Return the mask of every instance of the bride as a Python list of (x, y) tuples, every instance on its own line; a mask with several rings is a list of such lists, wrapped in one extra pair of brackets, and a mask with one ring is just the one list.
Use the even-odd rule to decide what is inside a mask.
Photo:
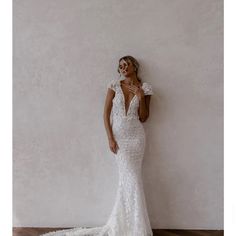
[(119, 182), (115, 202), (110, 216), (105, 224), (101, 226), (89, 228), (81, 227), (77, 227), (69, 229), (54, 231), (42, 235), (44, 236), (101, 236), (153, 236), (147, 210), (142, 179), (142, 164), (145, 148), (146, 138), (144, 128), (142, 122), (146, 121), (149, 115), (149, 107), (151, 95), (153, 94), (152, 86), (146, 82), (142, 82), (137, 76), (139, 65), (136, 59), (131, 56), (125, 56), (119, 59), (118, 71), (125, 79), (112, 79), (107, 85), (107, 92), (104, 110), (104, 123), (109, 142), (110, 150), (114, 153), (119, 175)]

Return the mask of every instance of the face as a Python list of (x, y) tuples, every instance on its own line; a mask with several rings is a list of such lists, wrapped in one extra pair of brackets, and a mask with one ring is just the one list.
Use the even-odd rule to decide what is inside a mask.
[(122, 75), (126, 77), (132, 74), (133, 73), (135, 73), (135, 68), (130, 60), (128, 59), (125, 61), (123, 58), (120, 62), (119, 66), (119, 70)]

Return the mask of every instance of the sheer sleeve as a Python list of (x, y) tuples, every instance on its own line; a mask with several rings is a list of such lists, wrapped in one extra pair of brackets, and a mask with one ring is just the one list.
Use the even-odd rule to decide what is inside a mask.
[(115, 90), (115, 82), (117, 82), (113, 79), (114, 80), (110, 80), (107, 84), (107, 90), (109, 88), (113, 90), (114, 92)]
[(153, 95), (154, 94), (151, 84), (145, 82), (143, 86), (144, 88), (144, 95)]

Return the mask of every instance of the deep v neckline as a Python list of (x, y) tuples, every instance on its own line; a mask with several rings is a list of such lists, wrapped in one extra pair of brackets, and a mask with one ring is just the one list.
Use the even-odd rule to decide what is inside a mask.
[[(123, 104), (125, 116), (127, 117), (128, 113), (129, 113), (130, 107), (133, 101), (136, 96), (136, 94), (133, 96), (128, 105), (128, 109), (126, 111), (126, 107), (125, 104), (126, 104), (125, 100), (125, 96), (121, 86), (121, 79), (119, 82), (119, 86), (122, 94), (123, 100)], [(143, 88), (143, 84), (142, 83), (141, 88)]]

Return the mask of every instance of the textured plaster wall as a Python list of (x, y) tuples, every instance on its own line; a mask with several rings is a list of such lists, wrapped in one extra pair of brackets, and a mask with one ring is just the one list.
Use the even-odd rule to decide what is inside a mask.
[(52, 227), (95, 226), (104, 224), (111, 212), (115, 200), (118, 178), (114, 155), (110, 152), (103, 122), (103, 109), (108, 81), (119, 76), (116, 71), (118, 58), (129, 53), (137, 58), (141, 63), (140, 77), (153, 85), (155, 95), (151, 98), (150, 117), (144, 124), (147, 136), (147, 143), (143, 168), (143, 180), (152, 228), (223, 229), (223, 0), (119, 0), (77, 0), (13, 0), (14, 25), (13, 86), (14, 91), (13, 144), (14, 175), (13, 196), (13, 226)]

